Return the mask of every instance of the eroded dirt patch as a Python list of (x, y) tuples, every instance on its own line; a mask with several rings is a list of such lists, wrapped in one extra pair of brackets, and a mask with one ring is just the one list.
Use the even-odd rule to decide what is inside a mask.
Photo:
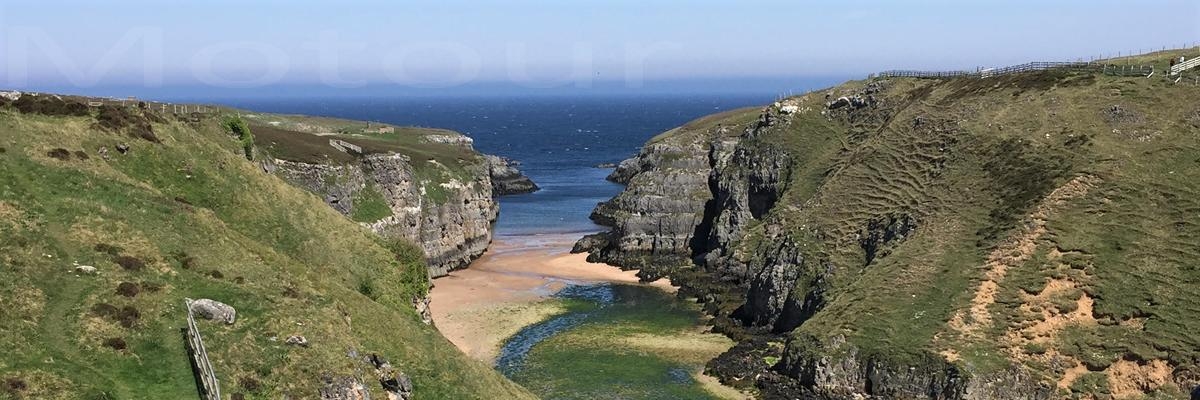
[(1120, 399), (1129, 398), (1137, 398), (1162, 386), (1171, 380), (1173, 369), (1165, 360), (1156, 359), (1143, 363), (1127, 360), (1118, 360), (1105, 370), (1110, 390), (1114, 398)]
[(991, 326), (992, 318), (988, 308), (995, 303), (1000, 281), (1004, 279), (1009, 268), (1018, 267), (1032, 256), (1038, 247), (1039, 241), (1046, 233), (1046, 218), (1068, 200), (1083, 196), (1095, 183), (1096, 179), (1089, 176), (1079, 176), (1057, 188), (1044, 198), (1025, 219), (1024, 227), (992, 251), (988, 256), (984, 266), (984, 279), (976, 290), (971, 302), (971, 306), (964, 312), (956, 313), (950, 322), (951, 328), (968, 335), (977, 335), (981, 329)]

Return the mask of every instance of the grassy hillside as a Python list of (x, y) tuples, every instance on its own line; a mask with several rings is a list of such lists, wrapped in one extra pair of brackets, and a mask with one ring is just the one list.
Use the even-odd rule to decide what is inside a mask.
[[(795, 291), (821, 294), (822, 309), (790, 333), (789, 357), (793, 360), (839, 354), (835, 344), (844, 339), (859, 350), (860, 357), (888, 365), (915, 365), (933, 357), (982, 375), (1018, 366), (1066, 397), (1179, 398), (1200, 375), (1200, 272), (1200, 87), (1154, 78), (1115, 77), (1096, 73), (1051, 71), (980, 79), (894, 79), (857, 81), (782, 102), (798, 111), (783, 113), (778, 105), (770, 109), (778, 122), (740, 144), (746, 149), (784, 149), (790, 158), (784, 191), (768, 213), (750, 226), (737, 254), (749, 265), (762, 264), (787, 236), (807, 259)], [(874, 106), (828, 109), (828, 101), (855, 95), (874, 98)], [(1165, 64), (1171, 56), (1200, 56), (1195, 51), (1152, 54), (1119, 62)], [(887, 227), (916, 226), (895, 237), (886, 235)], [(667, 135), (654, 140), (696, 141), (693, 137)]]
[[(180, 332), (185, 323), (184, 298), (211, 298), (237, 307), (238, 321), (230, 327), (210, 321), (199, 321), (224, 393), (250, 398), (315, 398), (322, 376), (358, 375), (377, 397), (384, 396), (376, 379), (352, 354), (380, 354), (412, 378), (419, 398), (525, 398), (529, 394), (483, 365), (465, 357), (414, 313), (410, 299), (427, 291), (427, 278), (419, 250), (406, 243), (385, 243), (307, 193), (290, 186), (246, 161), (237, 142), (213, 115), (189, 122), (133, 110), (105, 109), (99, 113), (58, 105), (43, 96), (44, 105), (0, 105), (0, 355), (0, 398), (162, 399), (195, 397), (196, 390)], [(293, 333), (307, 337), (310, 347), (287, 346), (282, 341)], [(74, 264), (96, 266), (96, 275), (75, 273)], [(128, 154), (116, 151), (119, 143), (129, 143)]]

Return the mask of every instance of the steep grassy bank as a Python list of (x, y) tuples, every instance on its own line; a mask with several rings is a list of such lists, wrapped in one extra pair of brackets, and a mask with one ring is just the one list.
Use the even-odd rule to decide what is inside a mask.
[[(0, 105), (0, 355), (1, 398), (191, 398), (197, 394), (180, 332), (186, 316), (183, 298), (212, 298), (232, 305), (239, 313), (233, 325), (199, 321), (225, 394), (250, 398), (314, 398), (326, 382), (348, 376), (361, 382), (377, 397), (383, 398), (382, 388), (361, 357), (377, 353), (411, 378), (419, 398), (529, 398), (527, 392), (456, 350), (414, 312), (411, 299), (425, 295), (428, 279), (420, 250), (403, 241), (385, 241), (324, 205), (321, 199), (289, 185), (246, 160), (238, 140), (225, 131), (218, 118), (204, 116), (182, 119), (135, 109), (80, 110), (40, 95), (47, 106)], [(307, 337), (308, 347), (283, 344), (291, 334)], [(96, 274), (76, 272), (75, 264), (95, 266)]]
[[(646, 277), (669, 275), (717, 316), (718, 327), (743, 343), (709, 365), (729, 382), (759, 386), (764, 396), (849, 398), (858, 395), (909, 398), (1184, 398), (1200, 384), (1200, 333), (1195, 266), (1200, 260), (1200, 226), (1195, 223), (1200, 176), (1200, 89), (1162, 79), (1059, 70), (986, 78), (927, 80), (901, 78), (855, 81), (765, 107), (701, 120), (657, 137), (613, 175), (630, 188), (596, 210), (595, 217), (615, 230), (580, 243), (594, 258), (642, 270)], [(1163, 53), (1139, 58), (1160, 64), (1180, 53)]]

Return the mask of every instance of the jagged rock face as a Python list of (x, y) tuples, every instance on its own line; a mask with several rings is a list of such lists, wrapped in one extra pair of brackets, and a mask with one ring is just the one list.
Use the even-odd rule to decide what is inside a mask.
[(785, 238), (766, 241), (764, 245), (775, 246), (774, 248), (759, 250), (766, 255), (747, 264), (746, 269), (752, 274), (746, 292), (745, 303), (735, 312), (735, 316), (751, 327), (765, 327), (776, 333), (789, 332), (818, 311), (824, 303), (825, 277), (831, 273), (829, 264), (821, 262), (809, 262), (796, 244), (790, 240)]
[[(624, 160), (615, 166), (614, 171), (609, 174), (606, 179), (612, 182), (622, 184), (628, 184), (632, 178), (643, 170), (643, 160), (640, 156)], [(653, 168), (653, 165), (646, 163), (646, 169)]]
[(891, 215), (870, 220), (860, 235), (859, 244), (863, 248), (865, 256), (865, 264), (869, 264), (876, 258), (885, 254), (887, 245), (903, 239), (916, 229), (916, 223), (911, 216), (903, 215)]
[(485, 155), (493, 188), (493, 195), (498, 196), (516, 194), (531, 193), (540, 189), (535, 183), (516, 168), (516, 162), (502, 157), (491, 155)]
[[(788, 178), (790, 160), (786, 154), (775, 149), (751, 147), (744, 141), (726, 141), (715, 143), (711, 157), (714, 162), (709, 184), (715, 201), (710, 209), (705, 243), (700, 251), (706, 252), (705, 259), (709, 266), (722, 270), (723, 278), (744, 281), (749, 272), (734, 256), (735, 243), (741, 239), (745, 227), (755, 221), (761, 220), (781, 196)], [(747, 132), (746, 137), (751, 138), (757, 133), (758, 127)], [(723, 158), (720, 154), (729, 154)]]
[(610, 179), (623, 181), (630, 170), (644, 171), (630, 176), (627, 189), (610, 201), (599, 204), (590, 217), (598, 223), (613, 227), (612, 233), (604, 237), (594, 236), (578, 246), (578, 250), (597, 249), (590, 258), (602, 260), (626, 267), (641, 269), (642, 279), (656, 279), (658, 266), (683, 264), (693, 256), (692, 246), (697, 226), (703, 221), (705, 204), (712, 198), (707, 188), (709, 165), (706, 143), (694, 143), (683, 145), (660, 143), (646, 146), (635, 159), (622, 162)]
[(345, 215), (351, 215), (354, 210), (354, 199), (367, 187), (378, 191), (386, 202), (391, 215), (364, 225), (384, 237), (404, 238), (419, 245), (425, 252), (431, 278), (442, 276), (455, 269), (463, 268), (485, 251), (492, 238), (492, 228), (498, 215), (498, 203), (493, 199), (491, 178), (487, 166), (481, 163), (468, 168), (472, 180), (467, 182), (452, 181), (436, 185), (445, 198), (435, 200), (425, 192), (425, 184), (415, 174), (410, 160), (402, 154), (372, 154), (360, 158), (358, 164), (344, 165), (313, 164), (274, 159), (277, 173), (291, 183), (323, 196), (329, 205)]
[(988, 374), (971, 376), (959, 367), (934, 354), (926, 354), (913, 361), (902, 364), (891, 364), (884, 359), (863, 353), (839, 336), (832, 337), (825, 343), (820, 343), (814, 338), (802, 335), (789, 341), (782, 360), (775, 370), (785, 375), (798, 379), (810, 396), (834, 399), (860, 398), (864, 395), (885, 398), (978, 399), (1012, 398), (1017, 399), (1049, 399), (1054, 392), (1053, 387), (1034, 381), (1019, 370), (1004, 370)]

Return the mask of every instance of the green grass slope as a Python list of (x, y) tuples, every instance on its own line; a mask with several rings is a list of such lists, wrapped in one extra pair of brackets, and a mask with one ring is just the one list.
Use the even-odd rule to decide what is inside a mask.
[[(1200, 88), (1148, 78), (1125, 78), (1051, 71), (990, 79), (960, 79), (944, 81), (892, 80), (879, 96), (890, 103), (887, 110), (860, 121), (851, 116), (835, 129), (821, 129), (823, 117), (775, 133), (808, 163), (798, 166), (797, 181), (781, 202), (802, 207), (777, 207), (770, 218), (808, 221), (811, 229), (792, 232), (841, 269), (830, 282), (827, 306), (798, 331), (821, 338), (842, 333), (857, 346), (890, 361), (908, 362), (929, 351), (980, 373), (1018, 365), (1067, 393), (1114, 394), (1127, 397), (1172, 390), (1173, 372), (1194, 370), (1200, 362), (1200, 274), (1200, 227), (1196, 220), (1200, 190)], [(861, 241), (871, 222), (898, 216), (918, 221), (915, 233), (867, 265)], [(837, 151), (813, 152), (810, 139), (823, 134), (838, 136)], [(853, 91), (866, 81), (838, 88)]]
[[(152, 140), (130, 137), (142, 130), (139, 123), (99, 124), (94, 111), (14, 106), (0, 106), (0, 355), (0, 398), (159, 399), (196, 397), (196, 388), (179, 329), (185, 325), (184, 298), (211, 298), (237, 307), (237, 323), (228, 326), (209, 321), (198, 321), (225, 395), (240, 394), (247, 398), (315, 398), (323, 376), (358, 375), (377, 397), (384, 396), (373, 374), (349, 354), (378, 354), (412, 377), (419, 398), (530, 398), (530, 394), (486, 366), (468, 359), (416, 315), (410, 300), (425, 293), (428, 282), (419, 250), (407, 243), (385, 243), (306, 192), (290, 186), (246, 161), (238, 141), (224, 130), (217, 116), (188, 121), (130, 110), (122, 113), (150, 128)], [(310, 347), (284, 345), (283, 340), (294, 333), (307, 337)], [(74, 272), (75, 263), (97, 267), (95, 276)], [(127, 155), (116, 151), (118, 143), (129, 143)], [(97, 150), (107, 147), (107, 160)]]
[[(1053, 397), (1177, 398), (1200, 380), (1200, 199), (1200, 86), (1164, 80), (1160, 73), (1170, 57), (1200, 55), (1194, 50), (1153, 54), (1114, 62), (1154, 63), (1160, 72), (1152, 77), (1118, 77), (1095, 73), (1051, 71), (987, 78), (923, 79), (901, 78), (859, 81), (783, 101), (798, 111), (785, 114), (772, 107), (778, 123), (741, 142), (744, 148), (783, 149), (790, 157), (784, 190), (767, 215), (749, 225), (737, 251), (748, 265), (761, 265), (787, 236), (807, 259), (794, 290), (820, 294), (822, 308), (791, 332), (790, 361), (842, 355), (835, 344), (844, 340), (858, 349), (860, 359), (898, 368), (939, 359), (981, 376), (1017, 367), (1058, 392)], [(879, 242), (872, 260), (863, 241), (897, 221), (911, 221), (917, 229)], [(876, 105), (851, 111), (826, 109), (826, 102), (855, 94), (874, 97)], [(696, 140), (667, 134), (654, 140)]]

